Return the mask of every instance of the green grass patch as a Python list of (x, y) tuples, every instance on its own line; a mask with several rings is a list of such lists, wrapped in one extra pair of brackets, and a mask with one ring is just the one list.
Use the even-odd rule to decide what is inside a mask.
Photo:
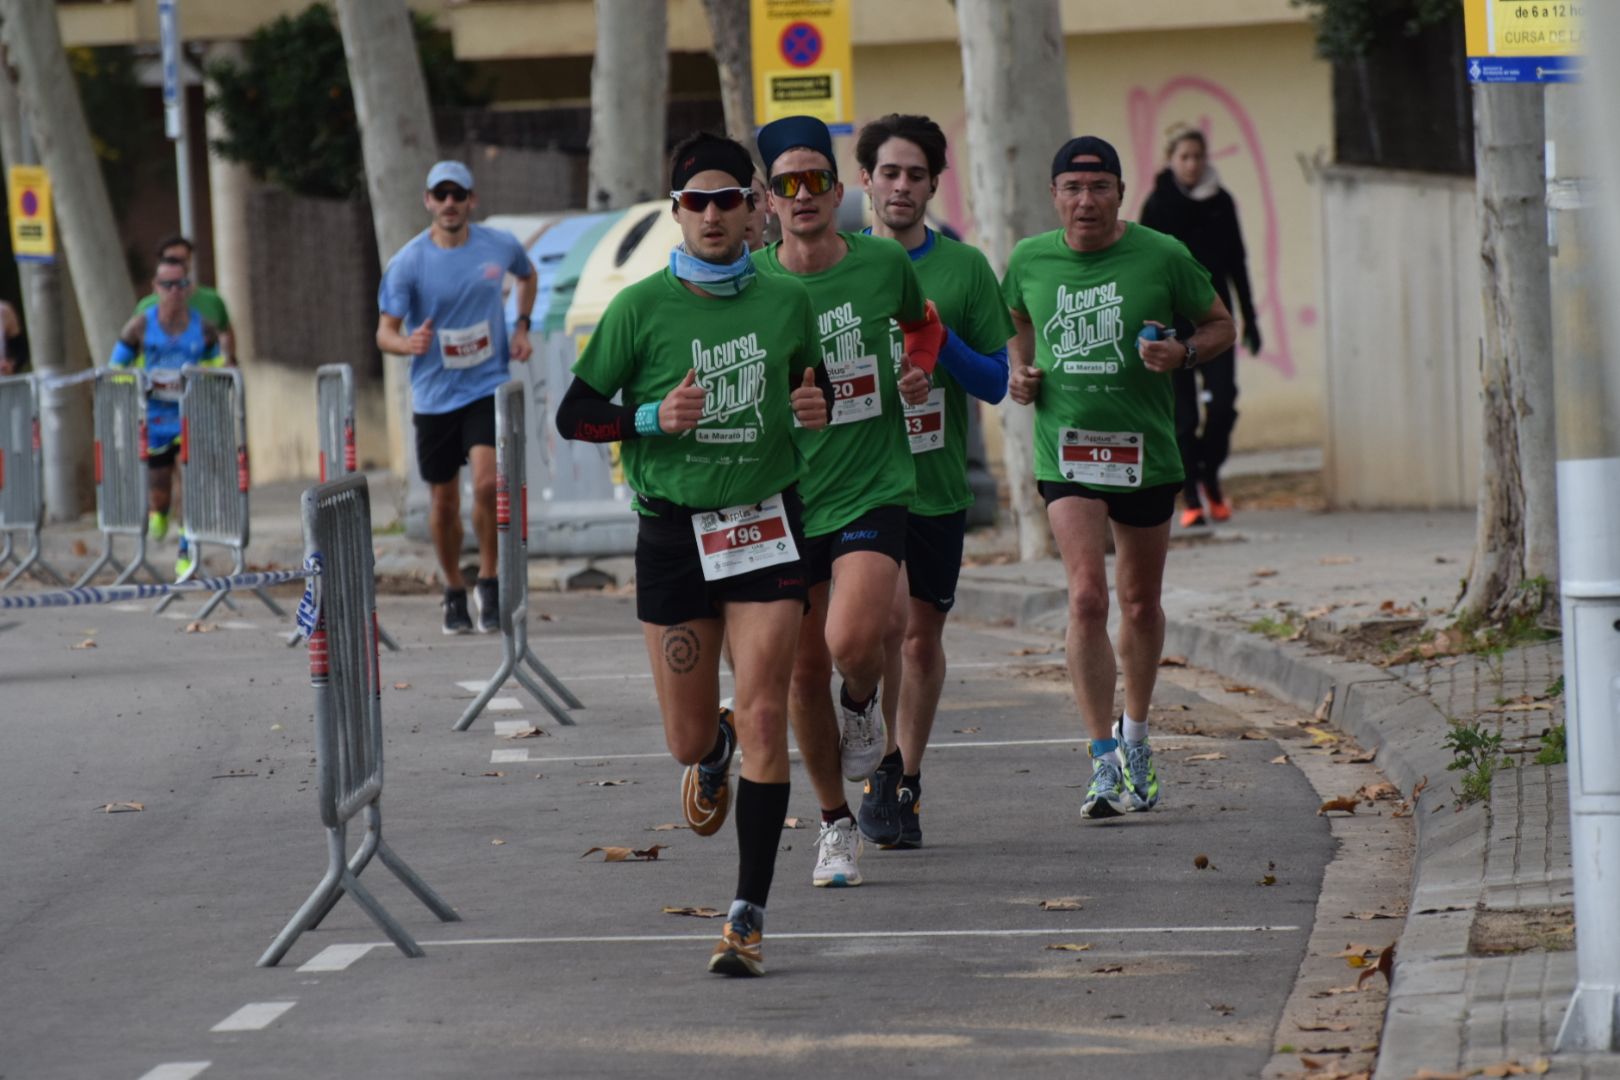
[(1452, 719), (1452, 727), (1443, 744), (1454, 752), (1454, 759), (1446, 768), (1461, 773), (1461, 791), (1457, 793), (1461, 803), (1465, 804), (1487, 799), (1495, 772), (1499, 769), (1511, 767), (1511, 761), (1502, 754), (1503, 735), (1499, 732), (1489, 731), (1480, 723), (1467, 724)]

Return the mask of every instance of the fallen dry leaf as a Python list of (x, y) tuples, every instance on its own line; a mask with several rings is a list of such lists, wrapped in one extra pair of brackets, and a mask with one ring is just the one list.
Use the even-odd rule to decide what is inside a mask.
[(219, 630), (218, 625), (199, 621), (192, 621), (185, 626), (183, 632), (190, 634), (195, 633), (210, 633)]
[(666, 906), (662, 908), (662, 912), (667, 914), (703, 918), (716, 918), (724, 916), (725, 912), (709, 907), (687, 907)]
[(530, 725), (513, 731), (502, 736), (505, 739), (511, 740), (543, 737), (549, 734), (538, 727)]
[(1276, 576), (1279, 571), (1269, 568), (1260, 568), (1253, 571), (1253, 576), (1257, 578), (1267, 578)]
[(89, 554), (89, 550), (88, 546), (83, 539), (75, 539), (72, 543), (71, 548), (72, 554), (78, 557), (82, 557)]
[(1256, 882), (1262, 886), (1272, 886), (1276, 884), (1277, 879), (1274, 874), (1266, 874)]
[(954, 733), (961, 734), (973, 734), (980, 733), (981, 729), (975, 725), (960, 729), (954, 729)]
[(1124, 969), (1123, 965), (1119, 964), (1107, 964), (1092, 969), (1093, 973), (1102, 974), (1109, 974), (1122, 973)]
[(411, 688), (411, 684), (408, 682), (395, 682), (392, 687), (396, 690), (407, 690)]
[(1093, 947), (1091, 943), (1057, 943), (1046, 945), (1044, 948), (1049, 951), (1057, 951), (1080, 952), (1089, 951)]
[(96, 808), (99, 812), (110, 813), (137, 812), (145, 811), (144, 804), (137, 802), (115, 802), (102, 805)]
[(1217, 752), (1208, 752), (1199, 754), (1191, 755), (1184, 760), (1187, 762), (1199, 762), (1225, 760), (1227, 756), (1223, 753)]
[(1386, 988), (1392, 985), (1392, 974), (1395, 955), (1395, 944), (1391, 943), (1381, 952), (1375, 965), (1364, 971), (1357, 981), (1358, 989), (1376, 973), (1382, 973), (1386, 981)]
[(1352, 1030), (1352, 1025), (1345, 1023), (1323, 1023), (1310, 1025), (1300, 1024), (1296, 1025), (1298, 1030), (1302, 1032), (1326, 1032), (1343, 1033)]
[(1412, 1075), (1411, 1080), (1468, 1080), (1470, 1074), (1461, 1072), (1430, 1069), (1426, 1067), (1420, 1069)]
[(1194, 857), (1193, 863), (1196, 869), (1201, 870), (1208, 868), (1212, 868), (1212, 864), (1206, 854), (1199, 854)]
[(92, 638), (87, 638), (70, 647), (75, 650), (94, 649), (98, 647), (96, 641)]
[(1420, 795), (1425, 789), (1428, 783), (1428, 776), (1425, 774), (1415, 785), (1408, 798), (1412, 803), (1416, 803)]
[(670, 831), (689, 828), (689, 826), (682, 823), (664, 823), (652, 826), (650, 831)]
[(1313, 992), (1309, 997), (1316, 998), (1326, 998), (1346, 994), (1357, 993), (1361, 989), (1359, 985), (1349, 985), (1349, 986), (1329, 988), (1321, 991)]
[(1164, 667), (1184, 667), (1188, 666), (1188, 662), (1187, 657), (1178, 655), (1167, 655), (1161, 657), (1159, 661), (1159, 666)]
[(1046, 911), (1067, 911), (1080, 910), (1082, 906), (1081, 899), (1072, 897), (1041, 900), (1039, 904), (1040, 909)]
[(1057, 645), (1048, 645), (1046, 646), (1033, 646), (1021, 648), (1013, 651), (1008, 655), (1017, 656), (1048, 655), (1056, 651)]
[(1389, 782), (1379, 782), (1362, 786), (1357, 793), (1361, 798), (1370, 803), (1378, 801), (1394, 801), (1401, 798), (1399, 789)]
[(606, 862), (641, 861), (658, 861), (659, 852), (666, 849), (666, 845), (655, 844), (646, 849), (632, 849), (628, 847), (612, 846), (605, 847), (593, 846), (579, 857), (584, 858), (596, 852), (602, 852)]
[(1246, 730), (1240, 736), (1240, 741), (1266, 741), (1269, 737), (1261, 732), (1253, 730)]
[(1315, 619), (1324, 617), (1337, 609), (1339, 605), (1332, 603), (1328, 603), (1309, 610), (1304, 613), (1305, 619)]
[(486, 777), (499, 778), (504, 777), (505, 773), (499, 770), (491, 770), (481, 774), (482, 777)]
[(1386, 920), (1399, 918), (1401, 916), (1382, 912), (1362, 912), (1348, 913), (1342, 918), (1361, 921)]
[(500, 846), (506, 844), (506, 841), (504, 839), (496, 838), (491, 840), (491, 846)]
[(1332, 706), (1334, 699), (1334, 689), (1330, 688), (1325, 694), (1314, 713), (1314, 719), (1319, 723), (1326, 722), (1331, 715)]
[(1279, 765), (1285, 765), (1289, 763), (1289, 758), (1287, 754), (1281, 754), (1274, 758), (1269, 760), (1268, 764)]
[(1330, 812), (1339, 811), (1354, 815), (1360, 801), (1357, 796), (1352, 795), (1348, 796), (1342, 796), (1324, 801), (1320, 806), (1317, 812), (1317, 816), (1323, 816)]
[(605, 780), (587, 780), (579, 781), (579, 786), (587, 786), (608, 787), (625, 786), (635, 784), (636, 781), (629, 779), (609, 779)]
[(1310, 734), (1313, 745), (1328, 746), (1337, 744), (1342, 736), (1318, 727), (1307, 726), (1305, 730)]
[(1221, 688), (1224, 692), (1238, 694), (1253, 695), (1258, 692), (1252, 687), (1246, 685), (1232, 683), (1234, 684), (1223, 684)]
[(1347, 759), (1342, 763), (1357, 764), (1373, 763), (1376, 758), (1376, 751), (1365, 751)]

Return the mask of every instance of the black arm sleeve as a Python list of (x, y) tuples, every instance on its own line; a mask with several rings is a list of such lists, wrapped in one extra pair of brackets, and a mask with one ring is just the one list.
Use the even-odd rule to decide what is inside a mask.
[(576, 376), (559, 405), (556, 421), (557, 432), (566, 439), (603, 443), (631, 440), (638, 437), (635, 422), (635, 410), (627, 406), (615, 404), (580, 378)]

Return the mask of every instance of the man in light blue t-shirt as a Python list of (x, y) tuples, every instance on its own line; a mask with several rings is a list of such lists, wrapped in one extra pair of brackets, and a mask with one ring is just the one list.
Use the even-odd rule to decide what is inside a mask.
[(473, 522), (479, 541), (480, 567), (476, 590), (479, 632), (498, 630), (496, 563), (496, 478), (494, 392), (509, 378), (508, 358), (526, 362), (531, 354), (528, 314), (519, 315), (509, 344), (505, 328), (502, 286), (507, 272), (518, 278), (518, 312), (529, 313), (536, 298), (538, 278), (520, 242), (508, 233), (471, 223), (470, 214), (478, 206), (471, 171), (459, 161), (440, 161), (428, 173), (423, 205), (433, 217), (431, 227), (412, 239), (390, 260), (379, 285), (377, 343), (383, 352), (410, 356), (414, 421), (419, 471), (431, 491), (430, 530), (445, 582), (444, 633), (465, 634), (473, 628), (459, 562), (463, 538), (460, 513), (460, 468), (471, 463), (474, 494)]

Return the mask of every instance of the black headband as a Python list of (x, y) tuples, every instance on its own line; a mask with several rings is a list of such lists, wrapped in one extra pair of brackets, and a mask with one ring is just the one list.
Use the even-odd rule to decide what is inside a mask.
[(740, 187), (751, 187), (754, 174), (753, 159), (741, 145), (727, 138), (716, 136), (701, 136), (689, 145), (682, 147), (672, 162), (671, 190), (682, 190), (692, 177), (706, 171), (720, 171), (731, 175)]

